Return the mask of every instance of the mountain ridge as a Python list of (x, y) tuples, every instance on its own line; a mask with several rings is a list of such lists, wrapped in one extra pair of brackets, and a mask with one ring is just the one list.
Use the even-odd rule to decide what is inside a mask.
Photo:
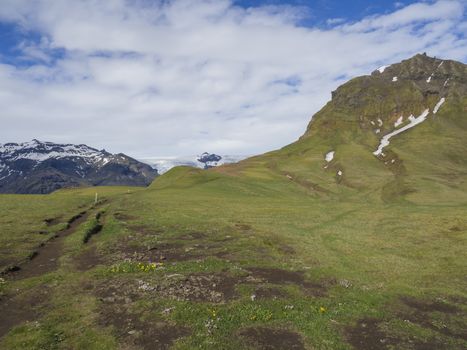
[(104, 185), (121, 185), (148, 186), (159, 173), (148, 165), (138, 161), (121, 153), (113, 154), (103, 150), (98, 150), (83, 144), (78, 145), (70, 144), (59, 144), (51, 142), (43, 142), (35, 139), (29, 142), (0, 144), (0, 193), (49, 193), (64, 187), (70, 187)]

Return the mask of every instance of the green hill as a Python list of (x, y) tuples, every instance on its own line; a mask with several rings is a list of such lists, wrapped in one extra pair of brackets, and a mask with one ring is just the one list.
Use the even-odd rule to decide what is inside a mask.
[[(298, 141), (279, 150), (216, 171), (260, 178), (282, 176), (320, 197), (347, 198), (355, 199), (364, 196), (366, 200), (389, 202), (405, 200), (421, 204), (445, 202), (467, 202), (467, 146), (465, 139), (467, 132), (467, 66), (459, 62), (437, 59), (422, 55), (417, 55), (411, 59), (389, 66), (381, 73), (377, 70), (370, 75), (353, 79), (333, 92), (332, 100), (313, 117), (305, 133)], [(401, 129), (408, 129), (388, 139), (391, 143), (375, 156), (383, 136), (396, 132)], [(409, 118), (418, 118), (425, 110), (429, 111), (424, 122), (411, 123)], [(331, 162), (325, 161), (326, 153), (335, 152)]]

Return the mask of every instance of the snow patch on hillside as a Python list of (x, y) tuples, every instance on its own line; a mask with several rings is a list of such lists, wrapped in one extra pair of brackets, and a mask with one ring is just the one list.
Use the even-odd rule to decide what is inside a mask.
[(325, 156), (326, 163), (327, 161), (328, 163), (332, 161), (334, 159), (335, 151), (332, 151), (328, 152)]
[(435, 114), (437, 113), (439, 109), (445, 101), (445, 100), (444, 96), (443, 98), (441, 98), (434, 108), (433, 113)]
[(388, 65), (384, 65), (380, 67), (377, 69), (380, 73), (383, 73), (386, 69), (386, 68), (390, 67)]
[(395, 126), (396, 128), (402, 124), (403, 122), (403, 116), (400, 116), (394, 124), (394, 128)]
[(378, 148), (373, 154), (377, 156), (381, 155), (384, 148), (390, 144), (389, 140), (394, 136), (395, 136), (409, 129), (410, 129), (426, 120), (426, 116), (427, 117), (429, 113), (429, 109), (425, 109), (420, 116), (416, 117), (411, 116), (407, 119), (409, 119), (409, 123), (401, 128), (394, 131), (386, 135), (381, 139), (380, 144)]

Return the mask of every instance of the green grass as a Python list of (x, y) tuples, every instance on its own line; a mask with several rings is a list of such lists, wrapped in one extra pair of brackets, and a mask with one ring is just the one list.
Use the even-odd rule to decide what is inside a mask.
[[(224, 169), (206, 172), (180, 167), (157, 180), (149, 189), (128, 193), (120, 189), (106, 193), (107, 203), (102, 207), (104, 228), (85, 245), (82, 238), (95, 223), (94, 215), (67, 239), (65, 252), (58, 271), (33, 281), (7, 282), (6, 292), (10, 293), (17, 286), (36, 288), (46, 281), (53, 286), (52, 303), (47, 306), (37, 326), (31, 324), (17, 327), (3, 339), (2, 348), (63, 349), (95, 348), (112, 349), (133, 338), (116, 338), (116, 327), (104, 326), (99, 319), (103, 304), (98, 293), (113, 287), (124, 295), (133, 295), (125, 308), (125, 312), (146, 327), (163, 323), (189, 328), (191, 334), (173, 343), (175, 349), (236, 349), (249, 347), (237, 333), (246, 327), (262, 326), (283, 328), (301, 334), (307, 347), (318, 349), (350, 349), (344, 334), (346, 329), (362, 318), (372, 317), (383, 322), (381, 326), (389, 335), (421, 342), (435, 337), (454, 350), (467, 345), (462, 340), (401, 319), (401, 296), (409, 296), (423, 300), (441, 300), (462, 310), (446, 320), (443, 314), (432, 312), (423, 315), (434, 323), (439, 323), (459, 332), (466, 323), (466, 306), (456, 300), (467, 297), (465, 280), (467, 224), (465, 203), (419, 205), (408, 201), (389, 204), (379, 201), (357, 201), (351, 192), (339, 193), (340, 201), (324, 194), (310, 195), (310, 189), (287, 179), (273, 170), (244, 167), (242, 176), (223, 173)], [(307, 281), (326, 286), (325, 296), (312, 296), (296, 284), (282, 284), (274, 286), (286, 293), (286, 298), (250, 300), (258, 284), (237, 283), (237, 298), (222, 303), (177, 300), (165, 294), (156, 297), (137, 289), (139, 281), (169, 289), (173, 275), (189, 276), (199, 274), (246, 277), (248, 268), (257, 266), (304, 272)], [(127, 246), (146, 248), (167, 242), (179, 243), (188, 251), (201, 254), (228, 252), (228, 257), (206, 257), (172, 264), (170, 260), (153, 270), (141, 271), (137, 265), (148, 261), (137, 257), (128, 262), (120, 247)], [(44, 204), (60, 213), (69, 210), (69, 216), (83, 204), (92, 204), (93, 192), (89, 191), (59, 193), (40, 197)], [(76, 271), (75, 260), (92, 246), (102, 258), (100, 265), (86, 272)], [(22, 196), (7, 196), (16, 199), (8, 204), (20, 213), (27, 204)], [(201, 237), (187, 240), (185, 236), (193, 232), (203, 233)], [(409, 343), (403, 341), (398, 348), (411, 349)], [(49, 211), (34, 216), (40, 222)], [(168, 308), (174, 310), (167, 315), (161, 312)], [(259, 286), (274, 287), (263, 281)], [(195, 244), (209, 245), (209, 250)]]
[[(96, 187), (70, 190), (61, 190), (49, 195), (18, 195), (0, 194), (0, 272), (8, 266), (22, 261), (35, 251), (41, 243), (45, 242), (58, 232), (66, 227), (68, 220), (80, 212), (89, 209), (95, 202), (95, 193), (98, 193), (98, 199), (104, 199), (119, 194), (138, 191), (140, 188), (116, 187)], [(47, 225), (45, 219), (54, 219), (53, 225)]]

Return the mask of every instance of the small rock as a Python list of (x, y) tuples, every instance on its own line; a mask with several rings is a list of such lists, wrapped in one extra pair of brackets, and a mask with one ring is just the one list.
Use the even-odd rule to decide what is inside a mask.
[(350, 288), (352, 285), (353, 284), (349, 281), (345, 279), (343, 279), (339, 281), (339, 285), (345, 288)]
[(165, 309), (162, 311), (162, 314), (167, 315), (171, 313), (171, 311), (172, 311), (176, 308), (174, 307), (170, 307)]

